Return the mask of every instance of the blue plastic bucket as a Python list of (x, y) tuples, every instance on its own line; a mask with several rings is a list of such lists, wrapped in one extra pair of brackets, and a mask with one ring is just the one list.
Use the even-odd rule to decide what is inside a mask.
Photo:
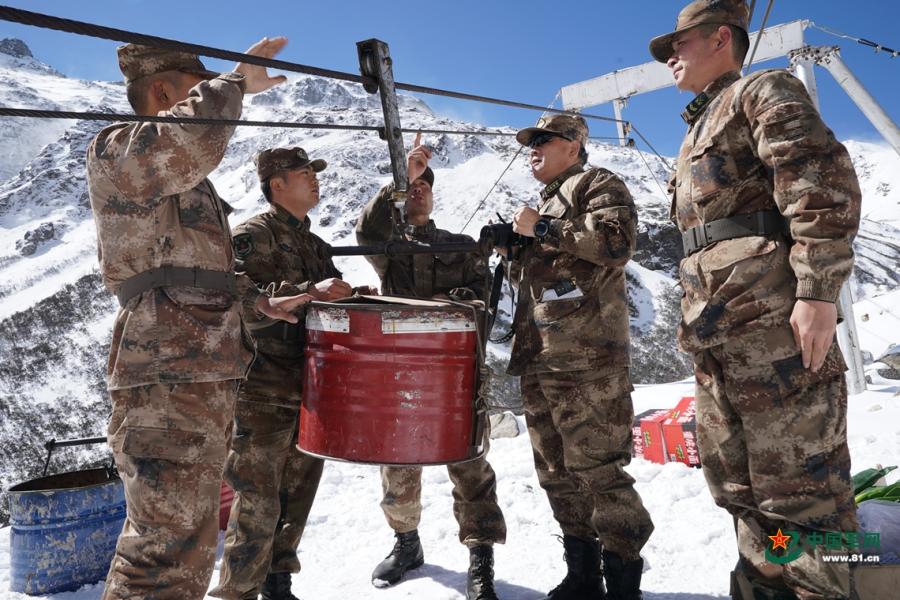
[(34, 595), (77, 590), (84, 585), (95, 583), (105, 578), (126, 516), (126, 509), (123, 484), (114, 472), (104, 467), (58, 474), (28, 481), (12, 487), (8, 490), (10, 510), (11, 591)]

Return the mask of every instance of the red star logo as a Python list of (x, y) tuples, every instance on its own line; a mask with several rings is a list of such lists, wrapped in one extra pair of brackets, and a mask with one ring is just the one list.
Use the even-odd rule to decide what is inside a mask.
[(788, 550), (787, 545), (791, 538), (791, 536), (783, 534), (780, 528), (779, 528), (776, 535), (767, 537), (772, 541), (772, 549), (773, 551), (779, 548), (783, 548), (784, 550)]

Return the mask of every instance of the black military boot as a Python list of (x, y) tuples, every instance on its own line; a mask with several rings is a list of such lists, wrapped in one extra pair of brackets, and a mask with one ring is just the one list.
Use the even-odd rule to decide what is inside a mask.
[(470, 548), (470, 563), (467, 578), (467, 600), (498, 600), (494, 587), (493, 554), (493, 547), (488, 545), (478, 545)]
[(406, 533), (395, 533), (396, 541), (392, 551), (375, 569), (372, 574), (372, 584), (376, 587), (386, 587), (397, 583), (407, 571), (415, 569), (424, 564), (424, 555), (417, 530)]
[(642, 600), (643, 598), (640, 588), (643, 566), (643, 559), (639, 558), (635, 560), (624, 561), (620, 555), (604, 550), (602, 554), (603, 560), (603, 572), (606, 580), (607, 594), (608, 600)]
[(260, 589), (260, 600), (300, 600), (291, 593), (291, 573), (284, 572), (282, 573), (269, 573)]
[(606, 596), (603, 584), (600, 562), (600, 546), (597, 540), (579, 538), (574, 536), (563, 535), (564, 555), (568, 570), (566, 575), (562, 582), (548, 594), (545, 600), (605, 600)]

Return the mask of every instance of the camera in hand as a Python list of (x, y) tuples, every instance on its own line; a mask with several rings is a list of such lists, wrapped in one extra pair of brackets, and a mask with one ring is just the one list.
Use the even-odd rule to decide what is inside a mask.
[(512, 223), (498, 223), (486, 225), (481, 229), (480, 238), (483, 241), (489, 241), (492, 247), (504, 247), (510, 250), (516, 247), (523, 247), (529, 245), (533, 242), (533, 238), (521, 235), (513, 231), (513, 227)]

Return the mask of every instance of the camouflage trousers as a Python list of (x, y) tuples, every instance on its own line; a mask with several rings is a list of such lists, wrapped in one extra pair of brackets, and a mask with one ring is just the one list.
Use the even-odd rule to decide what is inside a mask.
[(538, 480), (548, 496), (552, 511), (564, 534), (586, 539), (599, 538), (604, 547), (628, 560), (635, 559), (655, 528), (633, 484), (635, 480), (623, 470), (631, 458), (633, 407), (630, 395), (632, 388), (627, 368), (604, 371), (545, 372), (524, 375), (521, 380), (522, 396)]
[(698, 442), (703, 469), (714, 501), (734, 516), (740, 559), (733, 576), (733, 597), (752, 599), (754, 590), (787, 592), (804, 600), (849, 598), (849, 565), (822, 561), (823, 546), (813, 547), (783, 566), (767, 560), (764, 552), (773, 545), (768, 536), (794, 531), (804, 540), (809, 533), (854, 531), (858, 529), (850, 473), (850, 459), (847, 441), (847, 392), (843, 374), (845, 368), (837, 344), (833, 344), (818, 374), (804, 369), (790, 327), (743, 335), (727, 343), (695, 354)]
[(219, 584), (209, 595), (227, 599), (256, 598), (258, 589), (269, 573), (292, 573), (301, 571), (297, 551), (316, 493), (323, 470), (323, 460), (308, 456), (296, 448), (298, 409), (251, 401), (241, 394), (236, 405), (234, 435), (225, 470), (225, 480), (235, 491), (226, 535)]
[(127, 517), (116, 546), (102, 598), (106, 600), (119, 599), (176, 600), (199, 599), (205, 596), (213, 569), (216, 552), (222, 473), (230, 439), (237, 380), (215, 382), (150, 385), (111, 391), (112, 413), (108, 429), (108, 438), (124, 488), (127, 506)]
[[(502, 512), (497, 502), (495, 474), (487, 459), (484, 457), (462, 463), (447, 465), (448, 475), (453, 484), (454, 514), (459, 526), (459, 541), (469, 546), (484, 544), (504, 543), (506, 538), (506, 526)], [(405, 533), (418, 528), (421, 517), (422, 467), (394, 467), (386, 466), (381, 468), (383, 495), (381, 506), (391, 528), (397, 533)]]

